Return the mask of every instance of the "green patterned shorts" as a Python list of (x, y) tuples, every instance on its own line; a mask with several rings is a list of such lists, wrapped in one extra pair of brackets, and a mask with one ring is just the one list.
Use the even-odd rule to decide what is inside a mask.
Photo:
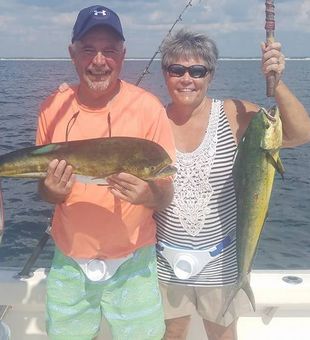
[(135, 252), (133, 257), (122, 264), (111, 279), (100, 282), (94, 282), (89, 280), (75, 261), (64, 255), (56, 248), (52, 266), (48, 276), (47, 285), (47, 330), (50, 339), (77, 340), (91, 340), (98, 334), (102, 316), (106, 318), (111, 328), (113, 339), (124, 340), (133, 339), (137, 340), (162, 339), (165, 329), (164, 318), (157, 278), (155, 249), (153, 245), (139, 249)]

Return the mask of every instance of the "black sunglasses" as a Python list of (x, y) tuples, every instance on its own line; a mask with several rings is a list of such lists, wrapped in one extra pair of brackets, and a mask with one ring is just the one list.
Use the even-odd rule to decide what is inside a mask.
[(190, 77), (195, 78), (201, 78), (205, 77), (209, 70), (208, 70), (206, 66), (202, 65), (192, 65), (188, 67), (185, 66), (180, 64), (172, 64), (167, 67), (167, 71), (170, 77), (182, 77), (187, 72), (189, 73)]

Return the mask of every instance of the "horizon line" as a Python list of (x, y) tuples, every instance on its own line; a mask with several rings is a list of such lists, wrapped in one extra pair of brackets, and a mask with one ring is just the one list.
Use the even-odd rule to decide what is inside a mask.
[[(0, 61), (11, 61), (9, 60), (16, 61), (71, 61), (70, 57), (0, 57)], [(232, 60), (261, 60), (261, 57), (235, 57), (223, 56), (218, 59), (219, 61)], [(151, 60), (151, 58), (145, 57), (129, 57), (124, 59), (126, 60), (124, 61), (147, 61)], [(294, 56), (292, 57), (285, 57), (286, 60), (310, 60), (310, 56)], [(159, 61), (162, 59), (158, 58), (155, 58), (154, 61)]]

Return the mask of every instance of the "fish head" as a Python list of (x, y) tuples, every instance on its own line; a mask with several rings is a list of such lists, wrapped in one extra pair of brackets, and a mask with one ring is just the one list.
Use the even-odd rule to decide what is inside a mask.
[(160, 169), (154, 174), (156, 177), (157, 178), (163, 178), (175, 175), (177, 171), (177, 168), (174, 166), (170, 164), (169, 164)]
[(261, 147), (265, 150), (277, 150), (281, 147), (282, 143), (282, 125), (280, 117), (280, 113), (277, 106), (274, 106), (267, 110), (262, 107), (263, 116), (264, 137), (261, 142)]
[(165, 164), (159, 163), (161, 164), (152, 165), (148, 166), (146, 165), (143, 170), (144, 175), (140, 177), (142, 177), (146, 180), (154, 180), (164, 178), (171, 176), (173, 176), (177, 171), (176, 167), (171, 164)]

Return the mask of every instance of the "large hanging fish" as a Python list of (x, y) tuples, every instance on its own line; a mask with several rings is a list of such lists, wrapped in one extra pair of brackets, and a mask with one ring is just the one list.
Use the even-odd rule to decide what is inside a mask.
[(282, 126), (279, 111), (277, 107), (273, 107), (267, 111), (262, 108), (252, 119), (238, 147), (236, 158), (234, 163), (233, 172), (237, 203), (237, 222), (236, 237), (238, 272), (238, 279), (235, 287), (232, 291), (223, 308), (223, 314), (225, 314), (231, 302), (239, 290), (243, 289), (249, 298), (255, 311), (255, 301), (253, 293), (247, 279), (248, 274), (251, 270), (252, 264), (267, 215), (270, 198), (274, 180), (275, 172), (278, 171), (283, 176), (284, 170), (279, 155), (279, 150), (282, 144)]

